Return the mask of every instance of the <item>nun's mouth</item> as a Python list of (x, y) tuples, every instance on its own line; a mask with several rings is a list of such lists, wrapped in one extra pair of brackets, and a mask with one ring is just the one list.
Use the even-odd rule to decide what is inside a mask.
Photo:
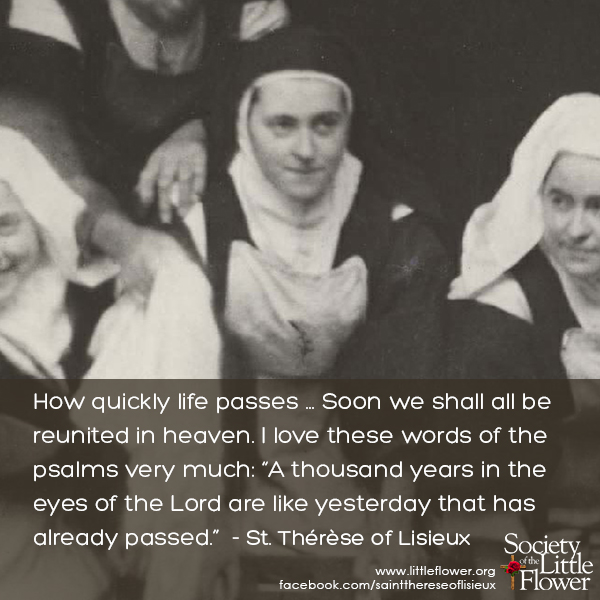
[(569, 258), (574, 261), (583, 262), (587, 262), (593, 259), (598, 256), (598, 252), (592, 252), (570, 251), (569, 254)]
[(570, 255), (576, 257), (588, 258), (600, 254), (600, 249), (596, 248), (587, 248), (565, 244), (561, 247)]
[(302, 176), (308, 176), (317, 174), (322, 172), (324, 169), (317, 167), (288, 167), (286, 170), (294, 174)]
[(593, 250), (574, 247), (563, 247), (562, 251), (563, 253), (563, 260), (572, 265), (577, 265), (584, 266), (595, 264), (597, 263), (600, 256), (600, 250), (594, 249)]

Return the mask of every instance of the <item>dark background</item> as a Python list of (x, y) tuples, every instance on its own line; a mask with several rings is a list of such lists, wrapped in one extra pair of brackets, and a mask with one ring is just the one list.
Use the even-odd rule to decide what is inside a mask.
[(475, 205), (490, 199), (507, 174), (512, 151), (538, 115), (553, 101), (564, 94), (583, 91), (600, 92), (600, 2), (588, 0), (289, 0), (299, 16), (323, 22), (347, 35), (370, 63), (383, 110), (380, 118), (395, 147), (406, 152), (415, 159), (430, 181), (436, 185), (454, 234), (458, 232)]

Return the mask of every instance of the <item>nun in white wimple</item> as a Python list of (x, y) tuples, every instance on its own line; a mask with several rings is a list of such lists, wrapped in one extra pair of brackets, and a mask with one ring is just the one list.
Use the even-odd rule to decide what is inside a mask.
[(534, 249), (538, 248), (554, 268), (580, 324), (589, 330), (598, 329), (600, 259), (598, 254), (597, 223), (598, 209), (595, 185), (596, 163), (600, 156), (600, 99), (587, 93), (561, 98), (541, 116), (518, 147), (514, 156), (510, 175), (492, 202), (477, 209), (468, 224), (464, 235), (460, 277), (452, 285), (450, 299), (471, 298), (500, 308), (527, 321), (533, 321), (533, 307), (528, 304), (525, 291), (520, 289), (511, 270)]
[[(265, 499), (265, 511), (243, 513), (241, 531), (268, 530), (271, 546), (243, 547), (251, 574), (247, 594), (269, 595), (264, 586), (279, 572), (284, 580), (297, 566), (290, 558), (298, 559), (310, 573), (348, 573), (366, 553), (369, 564), (383, 564), (372, 550), (354, 546), (319, 546), (303, 550), (283, 542), (282, 529), (329, 534), (331, 530), (368, 534), (374, 527), (366, 513), (335, 512), (320, 520), (313, 505), (305, 512), (283, 513), (273, 509), (272, 498), (279, 493), (291, 498), (352, 498), (372, 495), (361, 480), (341, 477), (301, 478), (291, 475), (293, 461), (329, 465), (337, 471), (350, 461), (342, 445), (328, 441), (327, 427), (344, 426), (342, 414), (324, 409), (321, 398), (330, 386), (325, 380), (342, 354), (354, 346), (357, 355), (369, 346), (377, 351), (355, 361), (363, 367), (380, 349), (381, 336), (393, 330), (395, 343), (406, 334), (406, 346), (417, 355), (411, 334), (421, 321), (414, 314), (444, 300), (447, 283), (437, 268), (447, 257), (420, 206), (409, 206), (401, 187), (386, 186), (373, 167), (375, 153), (360, 152), (356, 135), (364, 143), (364, 100), (353, 55), (340, 40), (309, 28), (288, 28), (245, 47), (236, 71), (236, 86), (232, 93), (237, 125), (235, 150), (226, 176), (208, 188), (203, 200), (207, 235), (207, 262), (212, 273), (217, 309), (222, 315), (226, 334), (225, 353), (230, 376), (255, 379), (252, 395), (289, 398), (298, 405), (294, 410), (266, 409), (246, 412), (244, 427), (258, 436), (265, 430), (268, 438), (243, 456), (255, 467), (255, 476), (244, 479), (244, 497)], [(299, 426), (320, 433), (318, 443), (293, 442), (284, 446), (271, 442), (273, 429), (298, 431)], [(412, 353), (394, 355), (395, 348), (385, 353), (393, 367), (410, 364)], [(383, 321), (387, 313), (403, 312), (409, 306), (414, 311), (401, 327), (394, 319)], [(286, 476), (267, 475), (262, 465), (278, 463)], [(378, 166), (383, 173), (388, 164), (401, 171), (404, 164), (389, 157)], [(354, 335), (368, 331), (372, 334), (364, 345), (351, 343)], [(407, 560), (390, 551), (385, 564)]]
[(31, 142), (18, 132), (2, 127), (0, 131), (0, 145), (3, 153), (0, 165), (0, 353), (15, 372), (13, 376), (40, 378), (59, 386), (67, 376), (81, 377), (83, 373), (68, 372), (69, 354), (77, 315), (73, 311), (73, 303), (68, 301), (72, 286), (92, 288), (117, 273), (114, 265), (101, 261), (82, 266), (76, 236), (76, 224), (86, 207), (85, 201), (70, 189)]
[[(317, 377), (329, 374), (342, 347), (371, 311), (380, 289), (392, 291), (386, 303), (394, 306), (410, 281), (418, 280), (411, 294), (432, 283), (426, 279), (440, 244), (424, 219), (415, 197), (406, 200), (398, 185), (395, 198), (379, 176), (390, 163), (401, 172), (402, 162), (383, 161), (378, 172), (369, 161), (377, 152), (355, 153), (357, 136), (366, 140), (364, 99), (351, 52), (338, 40), (311, 29), (291, 28), (274, 33), (245, 49), (238, 66), (233, 94), (237, 122), (236, 149), (226, 177), (208, 189), (204, 201), (206, 219), (208, 262), (213, 272), (217, 309), (224, 313), (224, 323), (239, 356), (235, 371), (249, 377)], [(413, 277), (415, 268), (424, 277)]]
[[(6, 364), (4, 377), (44, 379), (47, 384), (64, 388), (66, 377), (103, 379), (176, 378), (218, 378), (220, 374), (220, 337), (211, 306), (212, 292), (204, 271), (196, 262), (173, 259), (161, 269), (147, 298), (128, 292), (119, 296), (114, 305), (101, 318), (90, 349), (93, 366), (86, 372), (84, 360), (78, 360), (80, 372), (69, 372), (67, 366), (77, 318), (67, 294), (73, 286), (92, 288), (119, 275), (119, 268), (112, 262), (101, 258), (85, 261), (77, 241), (78, 224), (86, 212), (86, 202), (67, 185), (37, 148), (21, 134), (9, 128), (0, 128), (0, 146), (3, 150), (0, 164), (0, 353)], [(188, 222), (191, 229), (196, 213), (191, 211)], [(202, 361), (197, 360), (198, 353), (204, 357)]]
[[(256, 379), (256, 395), (299, 395), (300, 410), (283, 415), (276, 411), (259, 411), (256, 422), (257, 432), (262, 427), (294, 428), (292, 421), (300, 418), (307, 428), (321, 431), (333, 421), (318, 404), (310, 413), (305, 405), (314, 403), (320, 388), (318, 382), (274, 387), (265, 378), (316, 378), (329, 373), (343, 344), (365, 318), (367, 303), (367, 268), (362, 257), (350, 255), (336, 261), (342, 229), (354, 205), (361, 179), (362, 163), (347, 150), (353, 111), (353, 95), (346, 81), (329, 72), (305, 68), (286, 68), (258, 75), (245, 90), (239, 103), (237, 130), (238, 149), (229, 167), (230, 182), (239, 208), (231, 213), (233, 219), (240, 214), (245, 236), (230, 241), (224, 312), (225, 324), (242, 354), (242, 367)], [(279, 460), (285, 469), (299, 456), (314, 463), (341, 464), (344, 460), (340, 447), (326, 443), (295, 445), (284, 453), (269, 442), (259, 449), (261, 459)], [(242, 529), (268, 529), (277, 540), (269, 555), (291, 554), (280, 542), (278, 531), (284, 526), (307, 532), (320, 524), (305, 515), (280, 515), (269, 509), (264, 513), (247, 515)], [(353, 496), (357, 486), (336, 480), (302, 481), (276, 482), (291, 496)], [(268, 498), (276, 488), (263, 478), (247, 480), (246, 496)], [(362, 531), (365, 518), (337, 518), (339, 530)], [(354, 555), (357, 550), (337, 548), (333, 551), (317, 550), (315, 554)]]
[[(534, 334), (541, 342), (535, 347), (545, 355), (539, 357), (537, 370), (528, 375), (527, 369), (533, 362), (513, 353), (514, 367), (513, 376), (591, 378), (599, 376), (587, 358), (593, 346), (592, 341), (600, 326), (600, 98), (589, 93), (562, 97), (539, 118), (515, 152), (510, 175), (493, 200), (477, 209), (468, 223), (464, 234), (460, 276), (453, 282), (449, 296), (451, 300), (473, 300), (501, 311), (482, 311), (489, 318), (511, 315), (512, 319), (506, 319), (510, 332)], [(577, 359), (572, 355), (575, 344), (584, 353)], [(588, 340), (581, 342), (584, 331)]]
[[(76, 222), (85, 209), (85, 202), (70, 190), (32, 143), (17, 131), (0, 127), (0, 357), (0, 379), (26, 379), (37, 382), (25, 388), (5, 382), (6, 389), (0, 402), (0, 569), (0, 597), (24, 600), (78, 598), (85, 600), (110, 599), (110, 573), (97, 554), (86, 548), (77, 548), (60, 545), (46, 546), (33, 544), (34, 536), (52, 527), (61, 532), (67, 531), (62, 517), (50, 519), (48, 513), (34, 511), (33, 500), (43, 491), (31, 483), (32, 466), (55, 458), (55, 445), (33, 444), (33, 430), (46, 426), (69, 427), (67, 415), (58, 411), (31, 411), (33, 398), (28, 395), (35, 389), (40, 395), (66, 392), (66, 376), (82, 377), (85, 367), (84, 356), (74, 356), (74, 340), (80, 314), (72, 300), (83, 299), (83, 287), (96, 284), (115, 273), (111, 264), (80, 267), (78, 246), (75, 237)], [(72, 370), (77, 363), (80, 370)]]
[[(17, 131), (0, 127), (0, 309), (0, 376), (4, 379), (33, 379), (39, 393), (105, 394), (97, 379), (182, 379), (219, 378), (221, 351), (220, 336), (211, 306), (212, 292), (203, 269), (193, 261), (172, 259), (161, 266), (148, 297), (124, 291), (103, 314), (96, 314), (97, 326), (89, 350), (86, 344), (77, 342), (82, 324), (90, 334), (94, 324), (89, 309), (94, 292), (83, 295), (82, 288), (95, 286), (120, 274), (117, 265), (103, 259), (84, 261), (75, 234), (86, 211), (86, 203), (60, 177), (35, 145)], [(51, 544), (39, 546), (32, 541), (36, 532), (67, 531), (63, 518), (33, 510), (33, 499), (42, 491), (31, 484), (29, 474), (34, 463), (73, 461), (75, 448), (64, 446), (65, 452), (58, 458), (56, 444), (32, 444), (35, 429), (68, 429), (77, 426), (119, 431), (129, 427), (187, 429), (189, 417), (173, 408), (157, 417), (112, 411), (103, 416), (86, 402), (83, 409), (70, 412), (28, 410), (30, 403), (15, 393), (0, 400), (0, 546), (0, 597), (24, 600), (78, 598), (82, 600), (109, 600), (116, 576), (91, 550)], [(137, 576), (145, 585), (144, 598), (163, 598), (170, 592), (183, 599), (195, 599), (211, 575), (201, 571), (203, 548), (147, 549), (122, 557), (116, 543), (111, 553), (120, 575)], [(208, 451), (198, 445), (166, 448), (160, 444), (137, 445), (124, 444), (131, 463), (155, 464), (169, 459), (174, 465), (221, 461), (220, 444), (211, 444)], [(219, 493), (219, 479), (204, 482), (174, 474), (168, 490), (154, 481), (136, 487), (136, 480), (128, 480), (129, 491), (153, 498), (179, 493), (186, 498)], [(198, 516), (172, 518), (170, 510), (158, 517), (139, 512), (121, 525), (129, 531), (188, 531), (199, 526)], [(203, 429), (219, 430), (218, 417), (211, 411), (202, 422)], [(76, 391), (69, 388), (67, 376), (80, 380)], [(105, 481), (103, 493), (113, 493)], [(193, 222), (195, 210), (187, 217)]]
[[(550, 536), (581, 541), (584, 553), (595, 562), (600, 558), (600, 446), (598, 435), (600, 424), (600, 392), (597, 381), (600, 377), (600, 96), (579, 94), (561, 98), (543, 113), (515, 151), (510, 175), (491, 203), (478, 207), (465, 230), (460, 276), (453, 283), (450, 295), (454, 318), (450, 375), (471, 378), (503, 378), (556, 379), (570, 382), (572, 405), (566, 388), (553, 396), (553, 418), (564, 417), (561, 441), (562, 457), (547, 494)], [(562, 590), (559, 598), (570, 597)]]
[(308, 71), (280, 71), (258, 78), (244, 96), (240, 105), (238, 128), (239, 150), (228, 169), (253, 245), (234, 240), (231, 249), (227, 295), (226, 322), (242, 341), (255, 376), (319, 376), (330, 369), (340, 347), (364, 316), (366, 307), (366, 267), (358, 257), (350, 257), (339, 266), (334, 266), (341, 230), (354, 202), (362, 169), (361, 163), (346, 150), (352, 107), (352, 94), (344, 82), (328, 74)]

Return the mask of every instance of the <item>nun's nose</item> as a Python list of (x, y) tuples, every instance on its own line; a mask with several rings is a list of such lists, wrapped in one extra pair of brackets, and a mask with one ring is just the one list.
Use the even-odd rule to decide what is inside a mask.
[(302, 128), (297, 132), (297, 136), (295, 148), (295, 152), (298, 158), (308, 162), (314, 159), (316, 150), (312, 131), (306, 128)]
[(590, 225), (587, 218), (586, 211), (581, 207), (577, 207), (572, 212), (568, 227), (568, 234), (574, 239), (579, 239), (587, 237), (590, 233)]

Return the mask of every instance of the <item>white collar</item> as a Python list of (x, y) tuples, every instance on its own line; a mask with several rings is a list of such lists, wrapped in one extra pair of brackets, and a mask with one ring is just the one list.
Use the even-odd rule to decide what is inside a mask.
[(329, 271), (333, 264), (342, 227), (353, 205), (362, 173), (362, 163), (349, 153), (345, 154), (336, 175), (329, 194), (319, 204), (312, 207), (310, 211), (299, 214), (291, 203), (267, 181), (256, 162), (240, 151), (231, 163), (229, 172), (246, 218), (250, 235), (256, 246), (273, 260), (277, 260), (300, 272), (318, 274)]

